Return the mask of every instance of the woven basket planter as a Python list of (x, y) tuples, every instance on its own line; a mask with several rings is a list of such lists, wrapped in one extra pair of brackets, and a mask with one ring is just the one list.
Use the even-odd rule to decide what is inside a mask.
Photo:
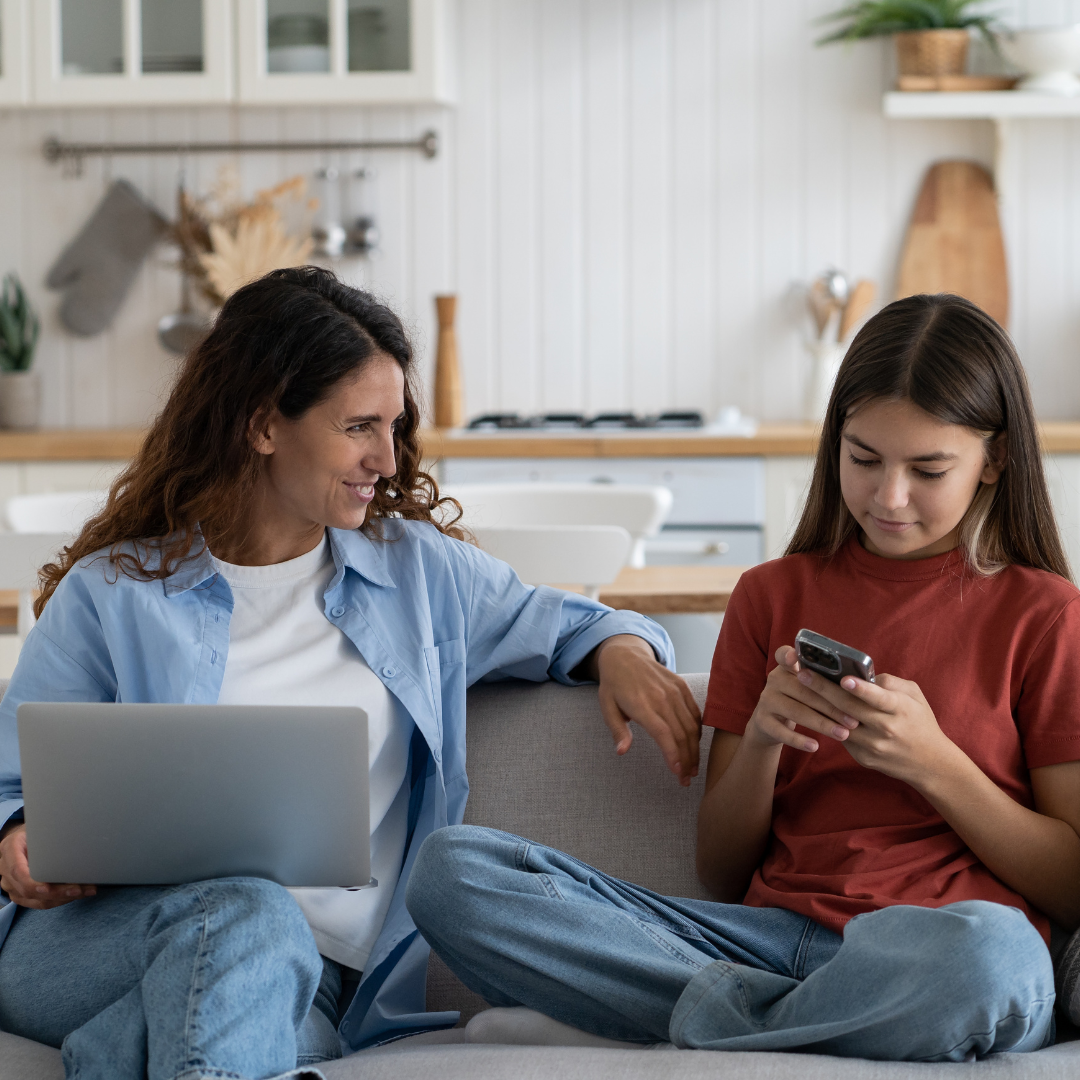
[(963, 74), (965, 70), (970, 37), (967, 29), (936, 29), (902, 32), (894, 34), (897, 51), (899, 75), (915, 75), (938, 76)]

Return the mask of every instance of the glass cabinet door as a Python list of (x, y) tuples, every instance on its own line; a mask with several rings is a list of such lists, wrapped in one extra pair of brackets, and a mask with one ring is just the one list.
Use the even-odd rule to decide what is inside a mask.
[(349, 72), (384, 71), (407, 71), (411, 69), (410, 0), (348, 0), (347, 39), (347, 62)]
[(331, 69), (330, 36), (330, 0), (267, 0), (265, 22), (267, 71), (271, 74), (310, 73), (329, 73)]
[(232, 70), (232, 17), (229, 4), (222, 0), (27, 0), (33, 12), (33, 99), (38, 102), (71, 105), (129, 104), (134, 105), (199, 102), (226, 102), (233, 99)]
[(0, 105), (24, 104), (28, 99), (28, 72), (25, 61), (27, 50), (27, 0), (0, 0)]
[(452, 0), (243, 0), (238, 4), (239, 100), (252, 103), (306, 103), (451, 102), (450, 60)]
[(88, 75), (122, 75), (124, 71), (124, 0), (60, 0), (60, 63), (62, 75), (67, 78)]
[(140, 20), (141, 26), (141, 69), (144, 74), (199, 73), (205, 70), (202, 0), (141, 0)]

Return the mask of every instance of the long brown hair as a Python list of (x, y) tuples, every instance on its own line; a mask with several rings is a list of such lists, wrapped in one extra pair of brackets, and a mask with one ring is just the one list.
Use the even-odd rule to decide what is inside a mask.
[(39, 573), (41, 592), (33, 607), (38, 617), (67, 571), (83, 558), (102, 549), (118, 572), (143, 580), (164, 579), (205, 549), (207, 535), (220, 538), (242, 535), (246, 512), (263, 466), (248, 437), (252, 418), (274, 409), (294, 420), (330, 395), (336, 385), (380, 354), (392, 357), (405, 373), (404, 414), (394, 433), (397, 474), (378, 480), (362, 531), (379, 538), (381, 523), (389, 516), (429, 522), (444, 533), (461, 538), (459, 504), (440, 495), (435, 480), (420, 469), (419, 410), (413, 387), (413, 352), (399, 317), (370, 294), (343, 284), (328, 270), (312, 266), (275, 271), (237, 291), (224, 305), (208, 336), (188, 355), (164, 408), (154, 421), (137, 455), (112, 485), (104, 508), (85, 523), (77, 539)]
[(842, 499), (839, 468), (841, 435), (847, 418), (860, 406), (872, 400), (907, 400), (942, 422), (961, 425), (982, 436), (988, 462), (1004, 441), (1004, 469), (996, 484), (981, 484), (959, 527), (959, 540), (969, 565), (977, 574), (989, 575), (1011, 564), (1032, 567), (1072, 580), (1055, 519), (1044, 474), (1035, 416), (1023, 367), (1008, 334), (988, 315), (968, 300), (948, 294), (914, 296), (892, 303), (868, 321), (852, 343), (840, 367), (829, 402), (805, 509), (785, 554), (806, 553), (832, 556), (859, 527)]

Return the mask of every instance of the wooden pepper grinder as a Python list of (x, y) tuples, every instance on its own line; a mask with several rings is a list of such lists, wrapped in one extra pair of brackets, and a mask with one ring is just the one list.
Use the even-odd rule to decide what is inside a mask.
[(435, 297), (439, 329), (436, 354), (434, 405), (436, 428), (460, 428), (464, 419), (461, 381), (456, 334), (454, 325), (457, 300), (456, 295), (441, 295)]

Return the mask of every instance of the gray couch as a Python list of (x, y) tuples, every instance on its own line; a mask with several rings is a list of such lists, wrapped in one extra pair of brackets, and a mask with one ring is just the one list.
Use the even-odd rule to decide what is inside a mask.
[[(704, 897), (693, 871), (694, 822), (705, 769), (690, 789), (682, 789), (667, 771), (657, 749), (639, 733), (628, 756), (617, 759), (597, 708), (595, 688), (508, 683), (474, 688), (469, 699), (469, 769), (472, 791), (466, 815), (467, 822), (498, 827), (563, 849), (611, 873), (673, 895)], [(1031, 1055), (1004, 1055), (974, 1064), (950, 1065), (901, 1064), (786, 1053), (716, 1053), (681, 1050), (624, 1050), (467, 1045), (459, 1028), (417, 1036), (322, 1066), (328, 1080), (549, 1080), (662, 1080), (857, 1080), (922, 1080), (954, 1076), (977, 1080), (1070, 1080), (1080, 1077), (1080, 1042), (1065, 1042)], [(0, 1080), (58, 1080), (64, 1074), (56, 1050), (0, 1033)], [(459, 1009), (464, 1021), (487, 1006), (465, 988), (435, 956), (429, 965), (428, 1000), (431, 1009)], [(704, 699), (707, 677), (690, 675), (686, 678), (700, 703)], [(710, 743), (708, 730), (703, 745), (703, 759)]]

